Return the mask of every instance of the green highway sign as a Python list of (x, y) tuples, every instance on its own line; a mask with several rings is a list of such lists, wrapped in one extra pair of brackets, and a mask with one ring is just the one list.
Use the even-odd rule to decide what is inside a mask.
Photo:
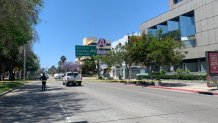
[(93, 56), (97, 55), (97, 51), (96, 46), (86, 46), (76, 45), (75, 48), (76, 57), (87, 56)]

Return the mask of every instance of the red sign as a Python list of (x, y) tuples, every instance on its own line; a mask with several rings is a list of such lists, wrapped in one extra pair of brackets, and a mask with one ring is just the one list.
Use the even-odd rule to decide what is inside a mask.
[(218, 74), (218, 52), (209, 52), (208, 54), (209, 68), (211, 74)]
[(105, 47), (107, 42), (106, 41), (105, 39), (101, 38), (98, 40), (98, 46), (102, 48), (103, 47)]

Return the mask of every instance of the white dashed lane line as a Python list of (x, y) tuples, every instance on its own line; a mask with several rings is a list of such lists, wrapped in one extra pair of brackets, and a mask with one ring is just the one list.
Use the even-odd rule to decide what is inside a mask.
[(69, 118), (71, 117), (66, 116), (66, 111), (61, 103), (59, 103), (59, 105), (64, 114), (65, 120), (67, 123), (71, 123), (73, 121)]

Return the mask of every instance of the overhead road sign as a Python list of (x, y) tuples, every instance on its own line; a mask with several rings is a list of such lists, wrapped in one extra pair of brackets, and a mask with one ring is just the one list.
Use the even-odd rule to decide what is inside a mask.
[(96, 56), (97, 55), (97, 51), (96, 46), (86, 46), (76, 45), (75, 48), (76, 57), (89, 56)]

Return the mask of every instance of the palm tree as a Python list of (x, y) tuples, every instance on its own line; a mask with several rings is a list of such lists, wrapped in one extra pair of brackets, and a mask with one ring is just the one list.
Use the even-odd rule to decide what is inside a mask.
[(65, 63), (67, 59), (66, 58), (64, 55), (62, 57), (61, 55), (60, 61), (58, 63), (58, 71), (60, 72), (64, 72), (62, 68), (62, 67)]
[(63, 71), (61, 70), (61, 66), (62, 64), (60, 60), (58, 63), (58, 72), (59, 72)]
[(61, 59), (61, 64), (63, 65), (67, 59), (66, 58), (65, 56), (61, 56), (60, 61)]

